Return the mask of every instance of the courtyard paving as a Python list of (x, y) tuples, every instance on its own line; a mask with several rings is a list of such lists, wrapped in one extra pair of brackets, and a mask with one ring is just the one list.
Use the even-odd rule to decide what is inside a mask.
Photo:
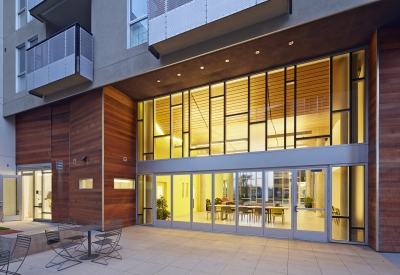
[(302, 274), (332, 274), (336, 275), (355, 274), (400, 274), (400, 254), (380, 254), (365, 246), (313, 242), (229, 234), (173, 229), (168, 229), (140, 226), (131, 226), (123, 229), (121, 244), (123, 248), (120, 252), (123, 258), (122, 260), (110, 259), (108, 267), (87, 261), (62, 271), (56, 271), (57, 267), (45, 268), (45, 266), (55, 254), (52, 250), (28, 256), (20, 272), (29, 275), (66, 274), (83, 274), (106, 275), (135, 274), (139, 275), (160, 274), (175, 274), (201, 275), (212, 274), (229, 275)]

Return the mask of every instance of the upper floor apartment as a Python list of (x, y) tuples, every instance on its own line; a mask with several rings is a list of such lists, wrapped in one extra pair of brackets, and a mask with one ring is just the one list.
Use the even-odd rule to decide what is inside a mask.
[[(218, 0), (118, 0), (114, 1), (104, 0), (17, 0), (4, 2), (3, 18), (4, 28), (4, 80), (4, 116), (8, 116), (103, 86), (113, 84), (123, 92), (135, 99), (142, 99), (210, 82), (206, 75), (197, 78), (195, 83), (181, 80), (173, 80), (156, 84), (143, 76), (158, 70), (187, 62), (244, 43), (368, 4), (377, 0)], [(224, 79), (252, 72), (248, 69), (242, 72), (231, 70), (230, 75), (223, 75)], [(282, 60), (281, 65), (295, 60)]]

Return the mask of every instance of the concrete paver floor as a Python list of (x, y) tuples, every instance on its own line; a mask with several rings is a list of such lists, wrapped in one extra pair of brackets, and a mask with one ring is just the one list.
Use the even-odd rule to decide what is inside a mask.
[[(123, 249), (119, 251), (123, 258), (122, 260), (110, 259), (108, 267), (87, 261), (62, 271), (57, 272), (56, 267), (44, 268), (55, 254), (52, 250), (28, 256), (21, 270), (21, 274), (34, 275), (61, 274), (93, 274), (98, 275), (141, 274), (145, 275), (154, 274), (178, 274), (199, 275), (214, 274), (229, 275), (302, 274), (332, 274), (336, 275), (349, 274), (400, 274), (400, 267), (389, 260), (386, 254), (380, 254), (365, 246), (302, 241), (220, 233), (158, 228), (141, 226), (123, 228), (121, 243)], [(400, 254), (388, 254), (395, 259)]]

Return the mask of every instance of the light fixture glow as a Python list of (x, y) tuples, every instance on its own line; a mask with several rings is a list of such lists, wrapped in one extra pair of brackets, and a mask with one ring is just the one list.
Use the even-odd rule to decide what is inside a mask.
[(226, 59), (225, 62), (228, 63), (229, 61), (229, 59)]
[(157, 82), (160, 83), (162, 81), (159, 79), (157, 79)]
[(177, 76), (181, 76), (181, 73), (177, 73)]
[(260, 51), (256, 51), (255, 54), (260, 54)]
[(159, 135), (164, 135), (164, 133), (157, 123), (156, 124), (156, 130), (161, 134)]
[(202, 66), (199, 68), (203, 70), (204, 68), (204, 66)]
[(291, 41), (288, 43), (290, 46), (294, 44), (294, 41)]

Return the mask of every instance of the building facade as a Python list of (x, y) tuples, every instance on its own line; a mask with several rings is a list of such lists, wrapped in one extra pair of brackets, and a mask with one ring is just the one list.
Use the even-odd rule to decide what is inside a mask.
[(321, 1), (317, 0), (248, 0), (236, 1), (184, 0), (115, 1), (97, 0), (22, 0), (3, 2), (3, 109), (4, 123), (0, 123), (6, 138), (0, 152), (9, 152), (11, 176), (3, 176), (3, 190), (13, 190), (15, 199), (5, 204), (9, 218), (107, 224), (111, 218), (121, 218), (125, 226), (137, 224), (368, 245), (378, 251), (400, 251), (398, 236), (400, 205), (398, 178), (398, 100), (396, 95), (400, 64), (400, 4), (394, 0)]

